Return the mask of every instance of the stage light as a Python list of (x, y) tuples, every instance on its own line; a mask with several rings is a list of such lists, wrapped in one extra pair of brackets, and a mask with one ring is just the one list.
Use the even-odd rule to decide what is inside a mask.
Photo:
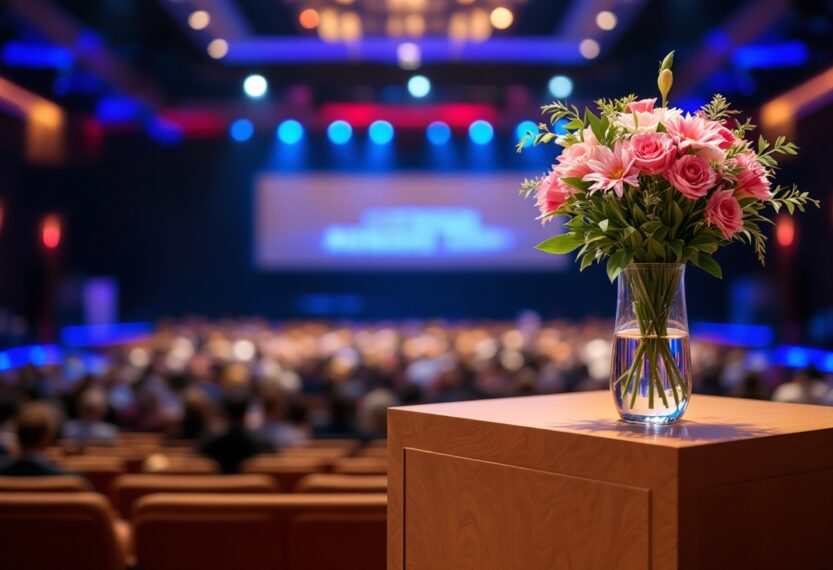
[(429, 124), (426, 130), (426, 135), (430, 143), (437, 145), (442, 145), (447, 143), (451, 137), (451, 129), (445, 122), (436, 121)]
[(383, 120), (377, 120), (370, 124), (368, 131), (369, 137), (373, 143), (382, 145), (390, 143), (393, 139), (394, 135), (394, 129), (390, 122)]
[(342, 120), (336, 120), (329, 125), (327, 129), (327, 135), (330, 141), (335, 144), (340, 145), (346, 144), (352, 138), (352, 128), (350, 124)]
[(208, 55), (214, 59), (220, 59), (224, 57), (228, 52), (228, 43), (223, 38), (218, 38), (213, 40), (209, 43), (207, 47), (207, 51)]
[(589, 38), (581, 41), (579, 45), (579, 50), (581, 55), (586, 59), (594, 59), (599, 55), (600, 51), (600, 47), (599, 43), (595, 40)]
[(60, 218), (54, 214), (49, 214), (43, 218), (41, 225), (41, 240), (44, 247), (51, 250), (57, 249), (60, 244), (62, 236), (62, 227)]
[(422, 98), (428, 95), (431, 90), (431, 82), (427, 77), (420, 75), (415, 75), (409, 79), (407, 86), (409, 93), (416, 98)]
[(241, 118), (232, 122), (229, 129), (229, 134), (232, 139), (238, 142), (244, 142), (249, 140), (253, 136), (254, 130), (254, 126), (250, 120)]
[(210, 14), (204, 10), (198, 10), (191, 13), (188, 18), (188, 24), (192, 29), (197, 30), (201, 30), (207, 27), (210, 23)]
[(293, 119), (288, 119), (279, 124), (277, 131), (277, 136), (282, 143), (292, 145), (297, 143), (304, 137), (304, 128), (299, 122)]
[(490, 123), (484, 120), (476, 120), (469, 126), (468, 133), (471, 140), (475, 143), (480, 145), (484, 145), (488, 143), (493, 139), (494, 133), (494, 128)]
[(318, 25), (319, 21), (319, 15), (317, 10), (309, 8), (302, 11), (299, 15), (299, 22), (302, 27), (306, 29), (314, 29)]
[(244, 81), (243, 88), (246, 95), (251, 98), (260, 98), (264, 96), (268, 89), (268, 82), (262, 75), (256, 74), (248, 76)]
[(514, 17), (512, 11), (505, 7), (498, 7), (493, 9), (490, 15), (490, 22), (494, 28), (502, 30), (507, 29), (513, 23)]
[[(528, 132), (530, 132), (538, 134), (538, 124), (530, 120), (526, 120), (519, 123), (516, 128), (516, 136), (519, 142)], [(532, 144), (530, 140), (525, 146), (528, 146)]]
[(569, 97), (573, 90), (573, 82), (569, 77), (562, 75), (556, 75), (551, 78), (548, 84), (549, 92), (555, 97), (560, 99)]
[(421, 50), (416, 44), (409, 42), (401, 43), (397, 48), (397, 56), (399, 67), (406, 70), (413, 70), (418, 68), (421, 64)]
[(781, 247), (787, 248), (793, 245), (795, 238), (795, 224), (793, 218), (788, 216), (780, 216), (776, 223), (776, 240)]
[(608, 11), (600, 11), (596, 16), (596, 23), (599, 28), (603, 30), (608, 31), (613, 30), (616, 26), (618, 21), (617, 17), (614, 12)]

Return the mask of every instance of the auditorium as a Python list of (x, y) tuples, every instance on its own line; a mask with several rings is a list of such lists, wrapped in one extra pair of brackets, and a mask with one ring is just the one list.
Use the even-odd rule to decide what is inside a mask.
[(8, 0), (0, 5), (0, 570), (833, 570), (833, 65), (833, 1), (813, 0)]

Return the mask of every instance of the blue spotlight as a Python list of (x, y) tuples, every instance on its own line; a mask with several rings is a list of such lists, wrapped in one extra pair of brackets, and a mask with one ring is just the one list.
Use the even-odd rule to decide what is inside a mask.
[(476, 120), (469, 126), (468, 133), (471, 140), (475, 143), (480, 145), (484, 145), (488, 143), (493, 139), (494, 133), (494, 129), (491, 124), (484, 120)]
[(368, 134), (372, 142), (379, 145), (387, 144), (391, 142), (394, 136), (394, 128), (388, 121), (382, 120), (376, 120), (369, 127)]
[(549, 91), (555, 98), (566, 98), (570, 96), (573, 90), (573, 82), (569, 77), (562, 75), (556, 75), (551, 78), (548, 84)]
[(415, 75), (409, 79), (407, 86), (409, 93), (416, 98), (422, 98), (428, 95), (431, 90), (431, 82), (427, 77), (420, 75)]
[(451, 128), (445, 123), (440, 121), (436, 121), (429, 124), (426, 130), (426, 135), (430, 143), (437, 145), (442, 145), (447, 143), (451, 137)]
[(250, 120), (241, 118), (232, 122), (229, 129), (229, 134), (232, 139), (238, 142), (244, 142), (249, 140), (253, 136), (254, 130), (254, 126)]
[[(538, 127), (536, 123), (530, 120), (526, 120), (519, 123), (516, 128), (516, 136), (519, 142), (528, 132), (538, 133)], [(530, 146), (531, 142), (527, 142), (526, 146)]]
[(282, 143), (292, 145), (297, 143), (304, 137), (304, 128), (299, 122), (293, 119), (289, 119), (281, 122), (277, 129), (277, 136)]
[(342, 120), (336, 120), (329, 125), (327, 129), (327, 136), (332, 143), (340, 145), (346, 144), (352, 138), (352, 128), (350, 124)]

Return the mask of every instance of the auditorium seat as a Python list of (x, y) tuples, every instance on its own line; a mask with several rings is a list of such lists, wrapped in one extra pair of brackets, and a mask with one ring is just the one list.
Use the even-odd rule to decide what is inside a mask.
[(65, 470), (82, 475), (89, 481), (94, 490), (103, 494), (107, 494), (111, 483), (118, 476), (126, 472), (126, 465), (124, 459), (116, 457), (80, 455), (60, 458), (56, 463)]
[(106, 498), (96, 493), (10, 493), (0, 495), (0, 568), (14, 570), (124, 570), (126, 562), (126, 548), (117, 535), (115, 516)]
[(161, 446), (163, 442), (163, 438), (162, 434), (153, 432), (121, 432), (119, 435), (118, 441), (120, 445), (131, 445), (143, 447), (157, 447)]
[(382, 475), (387, 473), (387, 462), (386, 458), (365, 457), (359, 457), (355, 458), (344, 458), (337, 461), (333, 464), (332, 473), (362, 475)]
[(0, 476), (0, 493), (32, 493), (49, 492), (54, 493), (83, 492), (90, 491), (90, 485), (80, 477), (75, 475), (57, 475), (55, 476), (31, 477), (16, 477)]
[(356, 455), (358, 457), (366, 457), (387, 459), (387, 447), (365, 447), (358, 451)]
[(141, 499), (134, 508), (132, 522), (136, 533), (139, 568), (154, 570), (180, 570), (184, 568), (198, 568), (202, 570), (226, 570), (233, 568), (252, 570), (384, 570), (386, 566), (386, 497), (380, 494), (366, 495), (265, 495), (257, 496), (156, 494)]
[(116, 457), (122, 459), (125, 464), (127, 472), (134, 473), (140, 472), (142, 465), (146, 458), (156, 450), (156, 448), (148, 448), (128, 446), (112, 446), (96, 445), (85, 447), (82, 451), (82, 456), (111, 457)]
[(240, 473), (263, 474), (271, 476), (278, 484), (280, 489), (289, 490), (294, 489), (300, 479), (309, 474), (325, 472), (327, 465), (323, 460), (313, 457), (287, 457), (276, 455), (262, 455), (251, 458), (241, 465)]
[(183, 475), (212, 474), (217, 474), (219, 471), (219, 467), (215, 461), (210, 458), (177, 454), (169, 455), (162, 453), (155, 453), (147, 457), (143, 464), (142, 469), (142, 473), (177, 474)]
[(279, 489), (273, 478), (265, 475), (209, 475), (130, 474), (121, 476), (114, 480), (110, 489), (110, 497), (114, 507), (126, 519), (130, 514), (132, 506), (141, 497), (155, 493), (276, 493)]
[(312, 474), (306, 476), (296, 485), (295, 492), (300, 493), (387, 493), (387, 475), (352, 475), (330, 474)]
[(348, 455), (359, 448), (360, 442), (355, 439), (314, 439), (306, 442), (297, 448), (303, 449), (306, 448), (332, 449), (334, 448), (347, 450)]
[(308, 457), (317, 458), (331, 462), (335, 460), (350, 456), (354, 450), (347, 447), (295, 447), (282, 450), (277, 454), (286, 457)]

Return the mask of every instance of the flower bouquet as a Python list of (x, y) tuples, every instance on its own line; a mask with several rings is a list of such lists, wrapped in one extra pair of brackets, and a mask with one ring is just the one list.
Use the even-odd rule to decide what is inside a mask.
[[(636, 96), (596, 101), (597, 112), (556, 102), (541, 108), (548, 119), (519, 141), (518, 153), (527, 145), (554, 142), (563, 148), (551, 170), (540, 178), (524, 181), (520, 192), (527, 196), (534, 193), (542, 222), (563, 216), (565, 231), (536, 246), (547, 253), (565, 254), (576, 250), (581, 270), (596, 262), (606, 262), (607, 275), (612, 282), (618, 278), (619, 285), (611, 386), (620, 416), (628, 422), (662, 424), (679, 420), (686, 408), (691, 391), (690, 358), (683, 280), (687, 262), (719, 278), (723, 273), (712, 255), (721, 247), (737, 241), (753, 246), (759, 261), (764, 262), (767, 238), (761, 227), (770, 222), (770, 213), (803, 211), (807, 205), (819, 203), (795, 187), (771, 186), (779, 156), (797, 154), (797, 147), (780, 136), (771, 144), (761, 137), (754, 143), (746, 137), (755, 128), (749, 120), (740, 121), (723, 96), (717, 95), (693, 115), (668, 105), (667, 99), (673, 80), (673, 51), (660, 64), (658, 80), (661, 103), (655, 98), (637, 100)], [(563, 134), (553, 132), (557, 122)]]

